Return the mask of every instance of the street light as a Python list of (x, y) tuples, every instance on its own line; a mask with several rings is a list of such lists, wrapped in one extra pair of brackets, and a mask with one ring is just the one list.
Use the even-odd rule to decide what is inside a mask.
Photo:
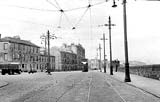
[(53, 34), (54, 35), (50, 35), (49, 29), (47, 32), (47, 35), (43, 35), (42, 34), (41, 39), (45, 39), (45, 53), (46, 51), (46, 44), (48, 44), (48, 56), (47, 69), (48, 74), (51, 75), (50, 68), (50, 39), (57, 39), (59, 37), (57, 37)]
[[(125, 80), (123, 81), (127, 82), (131, 82), (129, 68), (128, 54), (128, 48), (127, 35), (127, 21), (126, 8), (126, 0), (123, 0), (123, 12), (124, 26), (124, 41), (125, 55)], [(112, 5), (117, 5), (115, 3)], [(115, 7), (117, 6), (113, 6), (111, 7)], [(112, 1), (114, 2), (116, 0)]]
[[(113, 75), (113, 65), (112, 65), (112, 44), (111, 44), (111, 26), (115, 26), (115, 24), (111, 24), (111, 17), (109, 16), (109, 21), (108, 21), (108, 24), (100, 25), (99, 26), (108, 26), (108, 29), (109, 29), (109, 47), (110, 47), (110, 75)], [(115, 2), (114, 2), (115, 3)], [(114, 5), (115, 5), (115, 4)]]
[(101, 51), (102, 47), (101, 49), (101, 44), (99, 44), (99, 49), (98, 47), (99, 51), (99, 56), (100, 58), (99, 62), (99, 66), (100, 72), (102, 72), (101, 67)]
[(106, 57), (105, 52), (105, 40), (107, 40), (105, 37), (105, 33), (103, 33), (103, 38), (100, 39), (103, 40), (104, 48), (104, 73), (106, 73), (106, 62), (105, 55)]
[(113, 0), (113, 4), (112, 7), (117, 7), (116, 3), (115, 5), (115, 0)]

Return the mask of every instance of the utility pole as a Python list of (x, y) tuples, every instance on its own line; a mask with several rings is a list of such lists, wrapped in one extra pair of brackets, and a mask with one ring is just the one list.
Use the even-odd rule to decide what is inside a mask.
[(111, 26), (115, 26), (115, 24), (111, 24), (111, 17), (109, 15), (109, 19), (108, 24), (106, 24), (103, 26), (108, 26), (109, 32), (109, 38), (110, 52), (110, 75), (113, 75), (113, 71), (112, 58), (112, 50), (111, 37)]
[(95, 50), (97, 50), (96, 53), (97, 51), (96, 62), (96, 68), (100, 67), (99, 66), (99, 62), (98, 55), (98, 48)]
[(47, 71), (49, 75), (51, 74), (50, 69), (50, 33), (48, 29), (47, 33), (48, 45), (48, 60), (47, 67)]
[(105, 55), (106, 57), (105, 52), (105, 40), (108, 40), (106, 39), (105, 38), (105, 33), (103, 33), (103, 38), (100, 39), (103, 40), (104, 48), (104, 73), (106, 73), (106, 60)]
[(127, 82), (131, 82), (130, 76), (129, 67), (128, 54), (128, 48), (127, 35), (127, 22), (126, 9), (126, 0), (123, 0), (123, 10), (124, 24), (124, 38), (125, 52), (125, 80), (123, 81)]
[[(45, 46), (45, 51), (44, 55), (46, 55), (47, 56), (48, 55), (47, 68), (47, 71), (50, 76), (51, 74), (51, 67), (50, 63), (51, 65), (50, 60), (50, 39), (55, 39), (60, 38), (62, 37), (56, 37), (54, 34), (50, 35), (49, 29), (47, 32), (47, 35), (42, 35), (39, 37), (43, 40), (44, 38)], [(47, 43), (48, 45), (48, 54), (47, 53)]]
[[(126, 9), (126, 5), (127, 1), (125, 0), (123, 0), (123, 14), (124, 28), (124, 45), (125, 59), (125, 80), (123, 81), (127, 82), (131, 82), (129, 68), (128, 54), (128, 47), (127, 34), (127, 18)], [(115, 0), (113, 2), (113, 6), (111, 7), (117, 7), (116, 3), (115, 5)]]
[(99, 44), (99, 49), (98, 47), (99, 51), (100, 58), (99, 62), (99, 66), (100, 72), (102, 72), (101, 67), (101, 51), (102, 47), (101, 49), (101, 44)]
[(45, 55), (47, 55), (47, 38), (45, 36)]

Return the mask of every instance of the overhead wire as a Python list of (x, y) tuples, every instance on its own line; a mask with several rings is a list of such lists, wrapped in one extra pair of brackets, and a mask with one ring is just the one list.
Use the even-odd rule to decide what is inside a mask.
[(90, 14), (90, 29), (91, 41), (92, 39), (92, 19), (91, 8), (89, 8)]
[(59, 8), (54, 4), (50, 1), (48, 0), (47, 0), (46, 1), (53, 6), (58, 9), (61, 9)]
[(43, 9), (33, 8), (20, 6), (15, 5), (11, 5), (9, 6), (19, 8), (32, 10), (40, 11), (44, 11), (47, 12), (45, 11), (50, 12), (57, 12), (59, 10), (55, 10)]
[(84, 9), (88, 7), (86, 6), (82, 7), (75, 8), (64, 10), (66, 12), (77, 10), (82, 9)]
[[(89, 12), (90, 24), (90, 39), (91, 41), (90, 46), (92, 47), (93, 42), (92, 35), (93, 37), (92, 32), (92, 19), (91, 8), (92, 6), (89, 7)], [(91, 5), (90, 3), (89, 5)]]
[[(78, 21), (75, 25), (75, 27), (79, 24), (87, 12), (89, 8), (90, 12), (90, 20), (91, 18), (91, 7), (93, 6), (102, 4), (106, 2), (107, 1), (109, 0), (107, 0), (104, 2), (99, 2), (92, 5), (90, 4), (92, 0), (88, 0), (89, 5), (87, 6), (75, 8), (70, 9), (66, 10), (61, 9), (61, 7), (57, 1), (58, 0), (54, 0), (56, 4), (56, 5), (50, 1), (48, 0), (45, 1), (47, 2), (56, 8), (58, 9), (56, 10), (51, 10), (43, 9), (33, 8), (27, 7), (17, 6), (13, 6), (19, 8), (34, 10), (41, 11), (54, 12), (58, 12), (56, 11), (61, 12), (58, 24), (59, 29), (61, 27), (62, 17), (63, 13), (65, 17), (69, 24), (73, 27), (73, 25), (70, 21), (69, 18), (65, 12), (67, 12), (81, 9), (85, 9), (86, 7), (86, 9)], [(42, 24), (41, 24), (39, 25), (44, 25)], [(36, 24), (35, 22), (34, 24)], [(91, 20), (90, 21), (91, 23)]]
[(106, 1), (102, 1), (104, 2), (99, 2), (92, 5), (93, 6), (100, 5), (104, 3), (106, 3)]
[(62, 16), (62, 12), (60, 12), (60, 17), (59, 21), (58, 28), (61, 28)]
[[(88, 8), (88, 4), (87, 6), (80, 7), (69, 9), (63, 11), (67, 12), (76, 10)], [(104, 2), (100, 2), (90, 5), (93, 6), (100, 5), (104, 3), (106, 3), (106, 1), (102, 1)], [(91, 1), (90, 0), (90, 2), (91, 2)]]
[(60, 9), (62, 9), (58, 2), (56, 1), (58, 0), (54, 0), (57, 5), (59, 8)]
[(78, 21), (75, 25), (74, 27), (78, 27), (77, 26), (83, 18), (87, 12), (89, 8), (86, 8), (86, 9)]
[(71, 26), (73, 27), (73, 25), (70, 21), (66, 13), (64, 11), (63, 13), (66, 18), (66, 19)]

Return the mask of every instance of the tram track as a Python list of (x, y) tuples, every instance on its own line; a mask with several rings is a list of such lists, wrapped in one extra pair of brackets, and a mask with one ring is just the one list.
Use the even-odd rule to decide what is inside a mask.
[(79, 75), (75, 77), (72, 75), (70, 75), (67, 77), (62, 81), (61, 81), (55, 85), (55, 83), (51, 83), (44, 86), (43, 86), (37, 90), (34, 90), (28, 93), (23, 95), (23, 96), (18, 99), (13, 101), (14, 102), (31, 102), (31, 100), (40, 95), (43, 93), (47, 92), (47, 90), (53, 89), (51, 90), (57, 89), (62, 87), (63, 92), (62, 90), (59, 95), (55, 97), (53, 97), (54, 101), (54, 102), (58, 102), (68, 93), (78, 85), (82, 84), (83, 82), (81, 81), (87, 80), (85, 79), (89, 76), (85, 74), (81, 74)]
[[(144, 95), (146, 95), (148, 97), (154, 96), (155, 97), (159, 99), (160, 99), (160, 97), (147, 91), (133, 85), (128, 83), (125, 83), (119, 80), (112, 77), (113, 79), (110, 78), (106, 79), (105, 79), (108, 84), (111, 86), (111, 87), (118, 95), (123, 101), (124, 102), (128, 102), (119, 92), (114, 85), (110, 84), (112, 83), (110, 82), (112, 80), (115, 80), (122, 84), (124, 84), (135, 89), (137, 91)], [(157, 100), (153, 98), (154, 102), (160, 102), (158, 101)], [(109, 81), (106, 80), (111, 80), (110, 81)], [(105, 77), (106, 77), (106, 76), (105, 75)]]
[(114, 87), (109, 81), (105, 80), (115, 92), (122, 100), (123, 102), (127, 102), (121, 95), (115, 87), (114, 89)]
[(87, 102), (90, 102), (89, 98), (90, 100), (90, 92), (91, 88), (92, 76), (91, 77), (86, 75), (85, 73), (85, 77), (82, 78), (82, 79), (75, 83), (75, 80), (73, 86), (69, 89), (67, 90), (63, 93), (62, 93), (60, 97), (59, 96), (55, 102), (59, 102), (60, 99), (63, 98), (64, 94), (65, 95), (77, 86), (77, 85), (82, 84), (83, 81), (86, 80), (86, 77), (90, 79), (89, 82), (88, 87), (89, 85), (87, 96)]

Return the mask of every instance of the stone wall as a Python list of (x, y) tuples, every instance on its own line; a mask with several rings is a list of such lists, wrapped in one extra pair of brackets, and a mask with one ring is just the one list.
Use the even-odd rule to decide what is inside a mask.
[[(156, 64), (158, 65), (150, 65), (136, 66), (130, 66), (130, 73), (133, 74), (145, 77), (150, 78), (156, 79), (160, 80), (160, 64)], [(118, 71), (123, 72), (124, 72), (124, 67), (120, 67), (119, 66)]]

